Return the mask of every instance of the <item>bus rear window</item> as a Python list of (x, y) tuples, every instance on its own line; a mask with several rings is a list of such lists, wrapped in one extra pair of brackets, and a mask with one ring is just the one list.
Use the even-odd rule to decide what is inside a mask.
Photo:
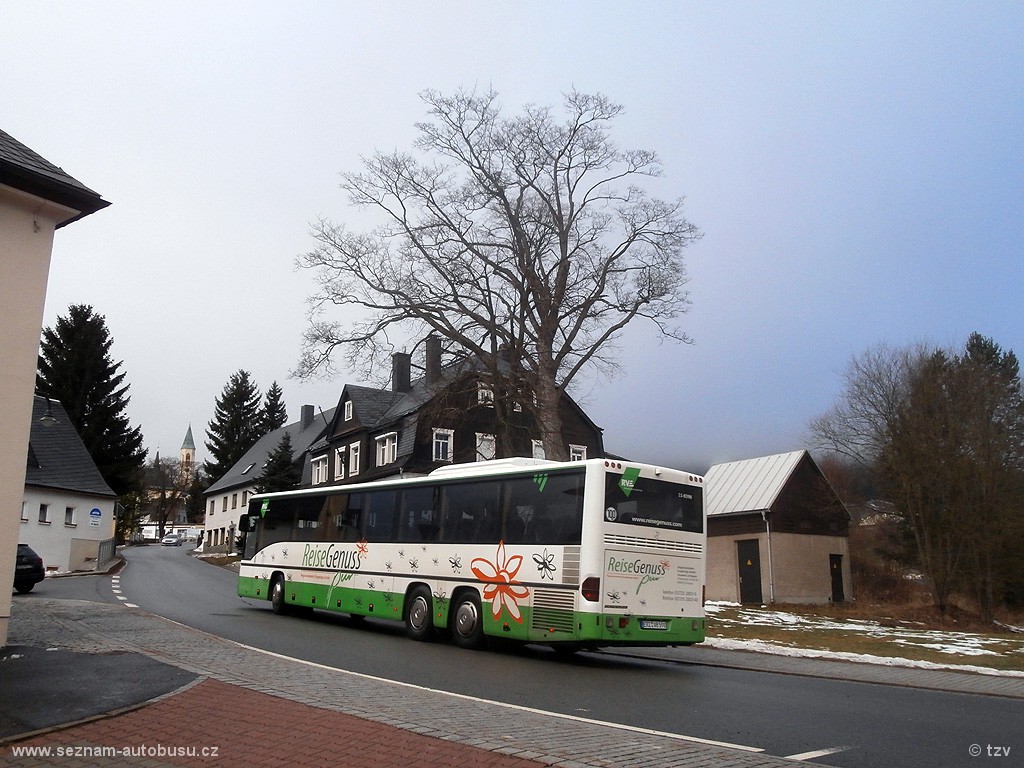
[(624, 483), (622, 475), (608, 473), (606, 477), (605, 502), (605, 520), (612, 523), (628, 524), (698, 533), (703, 532), (703, 489), (697, 486), (685, 485), (639, 477), (629, 483)]

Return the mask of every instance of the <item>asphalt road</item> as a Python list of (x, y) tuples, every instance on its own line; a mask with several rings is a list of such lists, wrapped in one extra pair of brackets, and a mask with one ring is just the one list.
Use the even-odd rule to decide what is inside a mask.
[[(127, 550), (128, 565), (118, 577), (77, 577), (48, 580), (36, 588), (42, 596), (126, 603), (226, 638), (297, 658), (403, 682), (590, 719), (764, 749), (767, 753), (845, 767), (977, 765), (979, 761), (1015, 764), (1020, 760), (989, 757), (989, 746), (1019, 746), (1024, 701), (709, 667), (693, 662), (698, 650), (680, 649), (677, 662), (586, 652), (565, 660), (544, 647), (503, 645), (480, 652), (464, 651), (444, 642), (418, 643), (407, 639), (399, 623), (371, 620), (357, 623), (344, 616), (317, 612), (310, 617), (279, 617), (270, 612), (269, 603), (236, 597), (234, 573), (191, 558), (187, 548), (149, 546)], [(976, 759), (968, 751), (979, 744), (984, 753)]]

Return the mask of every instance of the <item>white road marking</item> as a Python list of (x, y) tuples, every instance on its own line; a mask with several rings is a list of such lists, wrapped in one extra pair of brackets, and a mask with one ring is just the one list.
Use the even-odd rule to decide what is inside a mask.
[(785, 759), (797, 761), (803, 761), (810, 760), (846, 751), (851, 748), (842, 746), (840, 747), (827, 748), (786, 756)]

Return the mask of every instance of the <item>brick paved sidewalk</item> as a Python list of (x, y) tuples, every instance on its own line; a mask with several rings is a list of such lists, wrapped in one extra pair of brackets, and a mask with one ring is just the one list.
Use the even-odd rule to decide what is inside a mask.
[[(338, 765), (372, 768), (437, 768), (441, 766), (479, 766), (483, 768), (532, 768), (547, 764), (444, 740), (334, 712), (209, 679), (205, 679), (131, 712), (49, 732), (0, 748), (0, 763), (17, 768), (60, 764), (104, 766), (136, 766), (207, 765), (252, 767), (287, 765), (296, 768), (315, 768)], [(50, 759), (29, 752), (33, 747), (52, 750)], [(56, 749), (76, 751), (78, 756), (57, 758)], [(110, 754), (111, 750), (125, 750), (119, 755)]]

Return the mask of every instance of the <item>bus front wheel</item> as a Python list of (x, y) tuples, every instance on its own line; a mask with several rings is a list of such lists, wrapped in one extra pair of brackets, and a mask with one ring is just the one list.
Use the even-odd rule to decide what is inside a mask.
[(278, 576), (274, 580), (271, 586), (270, 598), (272, 610), (275, 614), (282, 615), (288, 612), (289, 607), (285, 601), (285, 587), (283, 577)]
[(475, 592), (465, 592), (457, 599), (452, 616), (452, 638), (454, 643), (460, 647), (470, 649), (479, 648), (483, 642), (483, 624), (479, 598)]
[(405, 613), (405, 625), (407, 634), (410, 638), (418, 640), (426, 640), (431, 638), (433, 634), (432, 605), (430, 592), (424, 587), (420, 586), (413, 589), (409, 596)]

